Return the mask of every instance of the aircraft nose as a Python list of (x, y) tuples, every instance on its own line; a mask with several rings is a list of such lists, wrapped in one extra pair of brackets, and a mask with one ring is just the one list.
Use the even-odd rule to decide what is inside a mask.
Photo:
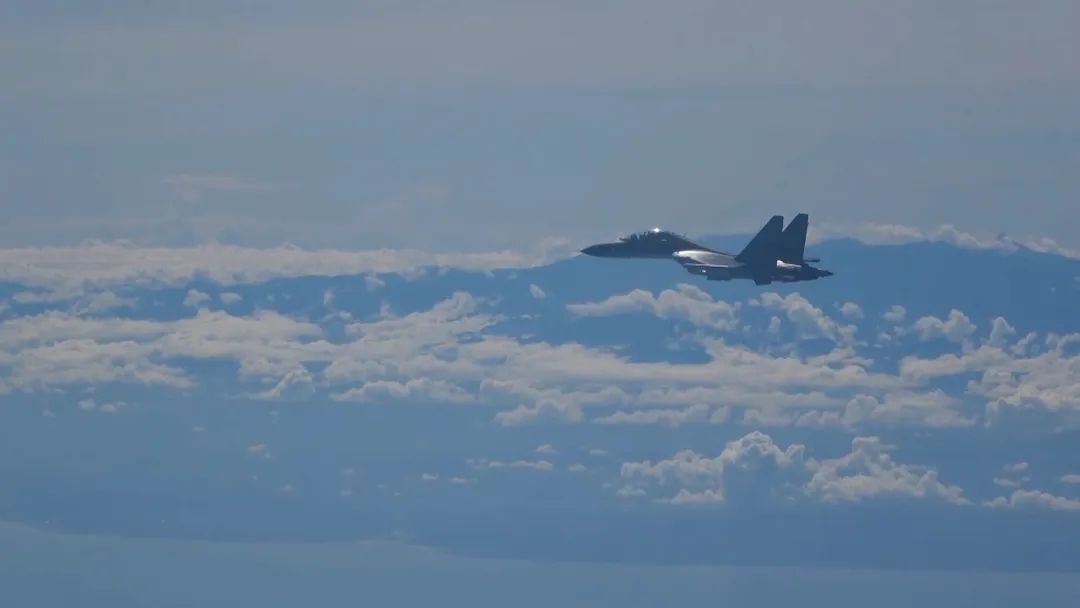
[(582, 253), (593, 256), (604, 256), (610, 253), (610, 245), (606, 244), (598, 244), (596, 245), (588, 246), (581, 250)]

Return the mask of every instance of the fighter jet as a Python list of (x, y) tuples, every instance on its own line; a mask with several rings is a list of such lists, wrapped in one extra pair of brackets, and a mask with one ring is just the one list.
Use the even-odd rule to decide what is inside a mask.
[(776, 281), (789, 282), (811, 280), (832, 275), (829, 271), (812, 267), (808, 263), (816, 260), (803, 259), (808, 218), (807, 214), (800, 214), (783, 230), (783, 216), (773, 216), (741, 252), (734, 255), (703, 246), (675, 233), (657, 228), (621, 238), (618, 242), (594, 245), (581, 250), (584, 254), (601, 257), (647, 258), (670, 258), (676, 261), (692, 274), (704, 276), (709, 280), (751, 279), (760, 286)]

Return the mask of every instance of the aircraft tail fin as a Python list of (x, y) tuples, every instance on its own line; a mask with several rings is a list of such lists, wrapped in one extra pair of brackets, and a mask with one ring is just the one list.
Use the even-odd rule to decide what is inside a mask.
[(776, 215), (771, 218), (757, 234), (736, 257), (738, 261), (752, 265), (761, 264), (773, 265), (778, 257), (778, 247), (783, 226), (783, 216)]
[(805, 245), (808, 226), (808, 215), (804, 213), (799, 213), (782, 232), (779, 245), (779, 259), (785, 262), (795, 264), (803, 264), (804, 260)]

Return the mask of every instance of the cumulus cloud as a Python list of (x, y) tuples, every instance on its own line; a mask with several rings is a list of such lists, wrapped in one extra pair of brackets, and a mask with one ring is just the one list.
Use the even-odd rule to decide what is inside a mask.
[(554, 455), (558, 453), (556, 449), (552, 445), (548, 444), (541, 444), (535, 448), (534, 452), (538, 454), (549, 455)]
[(381, 277), (376, 274), (364, 274), (364, 280), (365, 286), (368, 291), (375, 291), (381, 288), (385, 287), (385, 282)]
[(956, 309), (952, 309), (945, 320), (931, 316), (922, 317), (915, 322), (914, 329), (919, 335), (921, 340), (927, 340), (943, 338), (956, 343), (962, 343), (969, 339), (976, 331), (976, 327), (964, 313)]
[(979, 374), (978, 379), (970, 381), (966, 391), (986, 399), (987, 415), (993, 418), (1006, 408), (1039, 408), (1053, 411), (1080, 410), (1080, 355), (1070, 354), (1069, 345), (1080, 339), (1080, 335), (1073, 334), (1068, 336), (1050, 336), (1047, 340), (1047, 349), (1042, 353), (1019, 354), (1013, 349), (1007, 350), (988, 344), (957, 354), (947, 354), (932, 358), (905, 357), (900, 364), (900, 375), (914, 381), (924, 382), (928, 380), (965, 374)]
[[(488, 331), (501, 317), (486, 311), (489, 304), (460, 291), (426, 309), (399, 316), (385, 310), (373, 319), (348, 322), (341, 337), (331, 340), (319, 325), (260, 308), (244, 316), (200, 308), (192, 317), (166, 321), (84, 317), (56, 311), (0, 321), (0, 363), (11, 370), (4, 381), (10, 391), (73, 383), (128, 382), (188, 388), (196, 384), (179, 363), (196, 359), (236, 362), (240, 380), (258, 385), (247, 394), (269, 399), (301, 397), (326, 388), (337, 400), (366, 402), (401, 399), (508, 404), (495, 421), (509, 426), (544, 419), (576, 422), (584, 420), (584, 407), (615, 406), (686, 408), (692, 418), (707, 407), (826, 406), (842, 403), (835, 394), (850, 391), (870, 393), (903, 387), (905, 381), (894, 376), (866, 371), (870, 363), (845, 347), (817, 357), (775, 356), (707, 337), (699, 338), (707, 360), (693, 363), (639, 362), (606, 348), (522, 340)], [(660, 416), (675, 421), (674, 413)]]
[(501, 411), (494, 416), (493, 421), (503, 426), (518, 426), (539, 421), (579, 422), (585, 419), (580, 406), (572, 405), (562, 407), (551, 402), (539, 402), (535, 405), (519, 405), (509, 410)]
[[(976, 376), (966, 390), (993, 407), (1074, 408), (1080, 401), (1080, 367), (1073, 347), (1078, 337), (1053, 336), (1042, 342), (1030, 337), (1010, 345), (985, 344), (935, 358), (904, 357), (897, 373), (888, 373), (861, 354), (846, 328), (799, 294), (762, 294), (758, 305), (777, 312), (803, 334), (838, 339), (833, 349), (821, 355), (776, 354), (733, 343), (710, 332), (694, 332), (691, 338), (702, 350), (702, 359), (691, 362), (636, 360), (616, 348), (520, 339), (500, 332), (496, 304), (459, 291), (425, 309), (396, 315), (387, 308), (369, 319), (347, 319), (343, 331), (262, 308), (245, 315), (201, 308), (182, 319), (156, 320), (96, 317), (55, 311), (0, 320), (0, 391), (28, 391), (84, 383), (130, 382), (151, 386), (193, 388), (199, 377), (187, 371), (192, 360), (234, 364), (244, 394), (270, 399), (303, 397), (323, 391), (337, 400), (364, 402), (406, 400), (453, 403), (472, 402), (500, 406), (495, 423), (515, 426), (537, 421), (582, 422), (589, 408), (605, 408), (598, 422), (671, 424), (723, 419), (735, 408), (747, 422), (860, 429), (867, 425), (968, 426), (974, 421), (953, 393), (927, 388), (939, 378), (968, 373)], [(639, 290), (592, 303), (574, 304), (579, 315), (608, 314), (623, 310), (641, 310), (716, 329), (735, 322), (739, 305), (716, 300), (695, 287), (682, 286), (655, 294)], [(955, 315), (932, 324), (944, 336), (964, 325)]]
[(709, 420), (710, 408), (700, 403), (687, 408), (677, 409), (648, 409), (629, 411), (618, 411), (606, 416), (595, 418), (591, 421), (600, 424), (628, 424), (645, 425), (658, 424), (670, 427), (675, 427), (694, 422), (704, 422)]
[(535, 284), (530, 284), (529, 288), (531, 296), (535, 299), (543, 299), (546, 297), (546, 293), (542, 288)]
[(953, 504), (969, 504), (959, 487), (941, 482), (935, 469), (921, 466), (898, 464), (889, 456), (894, 447), (884, 444), (878, 437), (857, 437), (852, 440), (852, 448), (850, 453), (839, 458), (808, 462), (808, 468), (814, 473), (806, 486), (806, 493), (825, 502), (854, 502), (886, 496), (938, 499)]
[(864, 314), (861, 307), (857, 304), (849, 301), (842, 304), (839, 308), (840, 311), (843, 316), (850, 321), (858, 321), (864, 319)]
[(819, 460), (807, 458), (805, 445), (793, 444), (783, 449), (764, 433), (754, 431), (739, 439), (729, 442), (719, 456), (709, 458), (691, 450), (681, 450), (669, 458), (657, 461), (624, 462), (620, 471), (625, 487), (647, 493), (659, 490), (662, 494), (658, 500), (675, 504), (728, 502), (734, 499), (785, 501), (808, 499), (829, 503), (858, 502), (874, 499), (899, 498), (936, 500), (958, 505), (970, 504), (959, 487), (941, 482), (935, 468), (897, 463), (891, 458), (892, 447), (884, 444), (876, 437), (855, 437), (852, 442), (851, 452), (838, 458)]
[(219, 294), (219, 300), (225, 305), (233, 305), (238, 303), (243, 300), (242, 296), (237, 293), (233, 292), (223, 292)]
[(612, 296), (602, 301), (566, 305), (569, 311), (579, 316), (607, 316), (640, 312), (647, 312), (664, 319), (674, 319), (688, 321), (694, 325), (729, 332), (737, 327), (737, 319), (738, 303), (733, 304), (722, 300), (715, 300), (707, 292), (696, 286), (680, 283), (674, 290), (670, 289), (664, 290), (656, 295), (646, 290), (638, 289), (623, 294)]
[(993, 319), (988, 342), (992, 345), (1002, 347), (1006, 346), (1009, 341), (1015, 336), (1016, 330), (1004, 318), (999, 316)]
[(403, 382), (384, 380), (374, 380), (340, 393), (331, 394), (331, 398), (336, 401), (374, 402), (398, 400), (410, 400), (426, 402), (439, 402), (462, 403), (472, 401), (474, 396), (458, 386), (445, 381), (422, 378), (416, 378)]
[(969, 427), (976, 424), (976, 418), (964, 415), (960, 410), (961, 401), (939, 389), (926, 392), (902, 391), (889, 392), (880, 397), (863, 394), (854, 395), (841, 410), (831, 411), (811, 410), (792, 420), (798, 426), (842, 426), (849, 429), (856, 429), (871, 424), (891, 426), (917, 426), (938, 428)]
[(628, 487), (644, 492), (643, 484), (663, 487), (678, 486), (678, 492), (660, 500), (677, 504), (686, 504), (698, 502), (726, 502), (725, 487), (728, 478), (739, 471), (753, 473), (752, 477), (760, 478), (781, 470), (796, 468), (802, 465), (805, 448), (801, 445), (792, 445), (783, 450), (767, 435), (755, 430), (739, 439), (728, 442), (719, 456), (709, 458), (691, 450), (681, 450), (670, 457), (659, 461), (623, 462), (619, 475), (628, 482)]
[(766, 309), (784, 312), (788, 321), (794, 325), (803, 339), (826, 338), (835, 342), (852, 342), (855, 330), (854, 326), (842, 326), (829, 316), (820, 308), (812, 304), (804, 297), (798, 293), (794, 293), (783, 296), (774, 292), (765, 292), (758, 299), (759, 304)]
[(200, 291), (193, 289), (189, 289), (182, 303), (184, 306), (189, 307), (196, 308), (206, 303), (211, 299), (209, 295)]
[(136, 299), (132, 297), (121, 296), (111, 291), (99, 291), (86, 294), (75, 300), (72, 305), (73, 312), (77, 314), (96, 314), (126, 308), (133, 308), (139, 303)]
[(1080, 511), (1080, 500), (1058, 496), (1038, 490), (1022, 490), (1015, 490), (1009, 497), (998, 497), (985, 503), (988, 507), (1003, 509), (1045, 509), (1061, 511)]
[(1061, 482), (1068, 484), (1080, 484), (1080, 474), (1066, 474), (1061, 477)]
[(885, 321), (894, 324), (902, 323), (906, 318), (907, 313), (906, 308), (900, 305), (892, 305), (882, 316)]

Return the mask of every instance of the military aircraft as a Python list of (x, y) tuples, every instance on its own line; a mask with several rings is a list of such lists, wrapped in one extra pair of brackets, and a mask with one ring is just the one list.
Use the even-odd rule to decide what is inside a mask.
[(820, 261), (815, 258), (805, 258), (804, 253), (808, 219), (807, 213), (797, 215), (787, 227), (783, 229), (783, 216), (773, 216), (740, 253), (734, 255), (698, 244), (683, 236), (658, 228), (624, 237), (617, 242), (593, 245), (582, 250), (584, 254), (600, 257), (646, 258), (668, 258), (676, 261), (692, 274), (704, 276), (709, 280), (751, 279), (758, 285), (768, 284), (774, 281), (789, 282), (813, 280), (833, 275), (830, 271), (813, 267), (809, 263)]

